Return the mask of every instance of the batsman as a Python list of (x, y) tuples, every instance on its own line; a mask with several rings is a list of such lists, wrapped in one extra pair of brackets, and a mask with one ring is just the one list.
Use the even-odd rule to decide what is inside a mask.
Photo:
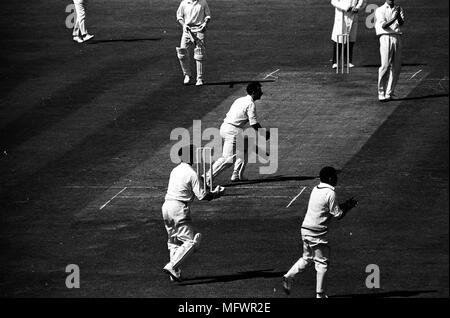
[(190, 67), (190, 51), (192, 46), (195, 45), (194, 54), (194, 58), (196, 62), (197, 78), (196, 85), (199, 86), (204, 84), (204, 77), (203, 79), (206, 57), (205, 36), (206, 28), (211, 18), (211, 14), (206, 0), (182, 0), (177, 11), (177, 20), (183, 29), (180, 46), (176, 48), (177, 54), (184, 76), (184, 84), (187, 85), (190, 83), (192, 75)]
[(199, 246), (201, 238), (201, 233), (194, 234), (190, 212), (190, 204), (196, 196), (200, 200), (205, 200), (209, 201), (221, 197), (224, 193), (224, 187), (218, 186), (212, 191), (202, 188), (199, 176), (192, 166), (194, 162), (194, 146), (190, 145), (181, 149), (178, 154), (181, 159), (181, 163), (172, 170), (164, 203), (162, 207), (162, 214), (165, 226), (168, 236), (168, 246), (170, 257), (170, 261), (162, 270), (169, 275), (172, 281), (181, 281), (181, 266), (186, 260)]

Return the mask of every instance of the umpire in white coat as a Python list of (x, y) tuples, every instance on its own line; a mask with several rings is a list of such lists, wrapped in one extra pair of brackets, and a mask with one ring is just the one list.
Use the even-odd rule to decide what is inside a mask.
[(338, 45), (340, 51), (342, 48), (342, 39), (338, 42), (337, 35), (342, 34), (349, 34), (349, 52), (349, 67), (355, 67), (352, 63), (353, 57), (353, 48), (356, 41), (357, 36), (358, 18), (358, 12), (365, 7), (366, 1), (364, 0), (331, 0), (331, 4), (335, 7), (335, 16), (333, 29), (331, 38), (333, 42), (333, 55), (332, 59), (333, 63), (332, 67), (335, 68), (337, 67), (336, 55), (336, 46)]

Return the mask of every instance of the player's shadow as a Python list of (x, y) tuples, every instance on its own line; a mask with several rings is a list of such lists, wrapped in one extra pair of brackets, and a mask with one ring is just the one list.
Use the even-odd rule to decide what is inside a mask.
[(284, 176), (280, 175), (282, 176), (273, 176), (271, 177), (252, 180), (239, 181), (227, 184), (222, 185), (226, 187), (231, 187), (235, 186), (252, 184), (267, 183), (275, 182), (296, 181), (313, 180), (317, 178), (318, 177), (312, 176)]
[(396, 98), (392, 101), (400, 101), (417, 100), (428, 99), (432, 98), (449, 97), (449, 94), (447, 93), (444, 93), (440, 94), (433, 94), (421, 96), (415, 96), (400, 98)]
[(228, 86), (233, 89), (234, 85), (242, 84), (246, 84), (257, 81), (261, 83), (266, 82), (273, 82), (276, 80), (270, 80), (264, 79), (262, 80), (242, 80), (230, 81), (226, 81), (208, 82), (204, 83), (204, 86), (212, 85), (210, 86), (221, 85)]
[[(416, 63), (402, 63), (402, 66), (406, 67), (407, 66), (413, 66), (417, 67), (418, 66), (423, 66), (428, 64)], [(374, 68), (378, 68), (382, 65), (378, 64), (362, 64), (364, 65), (360, 65), (360, 67)]]
[(380, 292), (376, 293), (358, 294), (352, 294), (338, 295), (328, 296), (331, 298), (362, 298), (366, 299), (369, 298), (378, 298), (399, 297), (410, 297), (417, 296), (422, 294), (431, 293), (435, 293), (438, 291), (434, 290), (417, 290), (415, 291), (398, 291)]
[(260, 270), (239, 272), (235, 274), (224, 275), (214, 276), (203, 276), (184, 279), (180, 284), (181, 286), (194, 285), (229, 282), (241, 280), (257, 278), (273, 278), (280, 277), (286, 272), (273, 272), (274, 269), (263, 269), (265, 270)]
[(107, 43), (118, 42), (136, 42), (155, 41), (159, 41), (163, 39), (161, 38), (137, 38), (133, 39), (113, 39), (97, 40), (93, 40), (85, 43), (88, 44), (92, 45), (95, 44)]

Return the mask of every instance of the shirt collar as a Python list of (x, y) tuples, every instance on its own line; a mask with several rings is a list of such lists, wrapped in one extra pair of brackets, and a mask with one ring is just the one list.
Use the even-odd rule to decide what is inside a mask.
[(328, 188), (334, 191), (335, 189), (334, 187), (329, 184), (321, 182), (320, 182), (318, 186), (316, 187), (321, 188)]
[(247, 94), (247, 98), (251, 101), (254, 102), (254, 101), (251, 95)]

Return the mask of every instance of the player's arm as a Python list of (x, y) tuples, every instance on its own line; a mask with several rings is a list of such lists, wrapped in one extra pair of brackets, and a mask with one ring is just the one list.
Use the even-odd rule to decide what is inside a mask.
[(352, 197), (352, 198), (347, 200), (343, 203), (340, 204), (339, 207), (342, 211), (342, 213), (340, 217), (338, 217), (338, 219), (342, 219), (346, 214), (349, 211), (357, 205), (357, 201)]
[[(249, 124), (258, 134), (258, 130), (261, 128), (263, 128), (259, 122), (257, 121), (256, 110), (254, 103), (251, 103), (248, 108), (247, 111), (247, 115), (249, 120)], [(266, 140), (269, 140), (270, 138), (270, 132), (268, 131), (266, 131)]]
[(357, 4), (352, 8), (352, 12), (354, 13), (358, 13), (359, 11), (360, 10), (365, 7), (366, 3), (365, 2), (367, 1), (363, 0), (358, 0)]
[(345, 6), (343, 2), (340, 0), (331, 0), (331, 5), (332, 5), (336, 8), (342, 11), (347, 12), (351, 11), (352, 9), (352, 7), (350, 6)]
[(191, 183), (192, 185), (192, 189), (196, 197), (201, 201), (210, 201), (216, 199), (220, 197), (224, 194), (224, 188), (219, 186), (218, 186), (212, 191), (205, 191), (201, 185), (198, 175), (194, 174), (196, 175), (192, 177)]
[[(382, 23), (382, 27), (383, 29), (388, 28), (397, 20), (399, 19), (400, 15), (399, 7), (398, 6), (393, 17), (389, 20), (385, 20), (385, 18), (383, 22)], [(400, 20), (399, 23), (400, 25)]]
[(400, 26), (404, 24), (405, 20), (404, 12), (402, 8), (400, 7), (398, 7), (398, 22)]
[(177, 16), (177, 21), (183, 29), (184, 32), (186, 32), (188, 27), (189, 26), (185, 25), (184, 18), (184, 2), (181, 2), (179, 8), (178, 8), (176, 16)]

